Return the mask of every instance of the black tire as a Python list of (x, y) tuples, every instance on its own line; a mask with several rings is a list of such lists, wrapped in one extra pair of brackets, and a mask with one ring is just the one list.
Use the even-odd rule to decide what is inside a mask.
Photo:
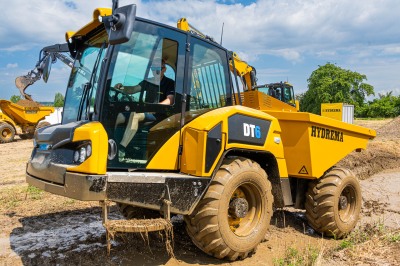
[(0, 123), (0, 143), (9, 143), (13, 141), (15, 136), (15, 130), (12, 126), (7, 123)]
[[(204, 197), (198, 204), (194, 212), (190, 215), (185, 217), (186, 229), (189, 235), (196, 246), (206, 253), (220, 259), (224, 258), (230, 260), (243, 259), (254, 252), (259, 243), (264, 239), (270, 223), (272, 212), (273, 197), (271, 191), (271, 185), (264, 170), (255, 162), (244, 158), (226, 159), (210, 185)], [(233, 201), (237, 201), (238, 198), (243, 199), (248, 202), (248, 210), (243, 218), (238, 218), (232, 212), (230, 205)]]
[(20, 134), (18, 135), (20, 138), (24, 140), (28, 139), (32, 139), (34, 135), (30, 133), (25, 133), (27, 134)]
[(342, 238), (351, 232), (357, 224), (360, 214), (362, 198), (360, 186), (358, 180), (350, 170), (342, 168), (334, 168), (323, 177), (316, 181), (310, 182), (306, 197), (306, 216), (311, 227), (323, 235), (330, 236), (337, 238)]
[(117, 203), (117, 205), (119, 209), (123, 216), (127, 219), (149, 219), (160, 218), (161, 216), (160, 212), (158, 211), (142, 208), (126, 204), (121, 203)]

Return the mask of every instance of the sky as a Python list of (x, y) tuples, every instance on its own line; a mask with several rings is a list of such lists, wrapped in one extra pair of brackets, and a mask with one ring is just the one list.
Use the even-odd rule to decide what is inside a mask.
[[(367, 76), (367, 83), (374, 86), (376, 96), (392, 91), (394, 95), (400, 95), (400, 1), (396, 0), (222, 0), (165, 0), (161, 1), (145, 0), (120, 0), (118, 5), (137, 4), (136, 16), (175, 26), (179, 18), (186, 17), (191, 25), (220, 42), (222, 28), (224, 24), (222, 45), (228, 49), (236, 52), (257, 70), (258, 84), (287, 81), (294, 85), (295, 94), (304, 93), (307, 89), (307, 80), (313, 71), (329, 62), (343, 68), (358, 72)], [(15, 0), (11, 1), (0, 0), (3, 14), (0, 18), (0, 99), (8, 99), (13, 95), (20, 95), (15, 86), (15, 78), (26, 74), (33, 69), (39, 58), (39, 53), (42, 47), (57, 43), (65, 43), (65, 31), (76, 31), (92, 19), (93, 10), (98, 7), (111, 7), (112, 0)], [(48, 84), (39, 80), (25, 91), (38, 101), (53, 101), (56, 92), (65, 93), (70, 69), (61, 62), (53, 64)]]

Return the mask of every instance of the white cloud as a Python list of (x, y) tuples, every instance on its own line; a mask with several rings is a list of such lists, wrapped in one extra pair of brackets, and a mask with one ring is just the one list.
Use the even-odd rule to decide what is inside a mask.
[(396, 45), (388, 47), (383, 48), (383, 54), (388, 55), (400, 55), (400, 44), (396, 44)]
[[(280, 69), (269, 62), (258, 61), (266, 55), (273, 55), (294, 65), (299, 63), (306, 64), (313, 58), (313, 66), (325, 62), (335, 62), (342, 67), (349, 66), (358, 69), (372, 65), (380, 59), (384, 62), (389, 56), (391, 67), (388, 62), (379, 64), (379, 68), (363, 73), (383, 87), (389, 84), (386, 80), (400, 84), (399, 80), (390, 77), (400, 64), (400, 21), (398, 17), (400, 6), (397, 0), (326, 0), (322, 1), (318, 0), (259, 0), (246, 6), (233, 0), (194, 0), (146, 1), (120, 0), (120, 6), (133, 3), (137, 4), (137, 15), (173, 26), (179, 18), (185, 17), (198, 29), (220, 41), (221, 29), (224, 22), (223, 45), (237, 53), (251, 64), (255, 62), (264, 69)], [(2, 4), (2, 11), (9, 16), (0, 16), (0, 51), (17, 53), (34, 47), (38, 51), (45, 45), (64, 42), (64, 35), (67, 30), (75, 31), (90, 21), (94, 7), (111, 7), (111, 0), (88, 1), (66, 0), (17, 0), (9, 1), (1, 0)], [(296, 74), (288, 72), (289, 77)]]
[[(181, 17), (187, 17), (190, 23), (219, 41), (222, 26), (225, 22), (223, 43), (230, 49), (249, 54), (263, 54), (274, 51), (287, 60), (298, 60), (302, 57), (302, 53), (327, 54), (334, 54), (336, 50), (350, 44), (371, 45), (379, 45), (387, 39), (398, 39), (400, 35), (400, 24), (397, 19), (400, 8), (396, 0), (385, 0), (381, 1), (369, 0), (362, 1), (332, 0), (321, 1), (317, 0), (291, 0), (271, 1), (261, 0), (246, 6), (239, 4), (232, 4), (228, 5), (211, 0), (195, 1), (177, 0), (173, 1), (150, 1), (146, 3), (137, 0), (137, 15), (175, 26), (177, 20)], [(92, 1), (34, 0), (30, 1), (16, 0), (3, 5), (3, 12), (19, 19), (11, 20), (1, 17), (0, 22), (3, 26), (0, 32), (1, 43), (0, 49), (11, 51), (16, 51), (21, 43), (37, 43), (39, 39), (43, 44), (47, 44), (64, 41), (64, 33), (68, 30), (76, 30), (89, 21), (94, 8), (100, 6), (111, 7), (111, 0)], [(131, 4), (131, 0), (122, 0), (119, 5)], [(390, 49), (381, 52), (390, 52)]]
[(8, 63), (6, 66), (7, 69), (12, 68), (17, 68), (18, 67), (18, 63)]

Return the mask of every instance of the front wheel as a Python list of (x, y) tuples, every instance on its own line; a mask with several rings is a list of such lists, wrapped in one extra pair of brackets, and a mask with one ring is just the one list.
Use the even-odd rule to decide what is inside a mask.
[(271, 185), (264, 170), (256, 162), (243, 158), (238, 158), (234, 159), (227, 159), (220, 168), (203, 198), (198, 204), (194, 212), (189, 216), (185, 216), (186, 228), (188, 233), (195, 245), (208, 254), (221, 259), (224, 258), (231, 260), (235, 260), (239, 258), (245, 258), (254, 251), (260, 242), (264, 239), (271, 220), (273, 198), (271, 190)]
[(325, 175), (325, 176), (318, 180), (310, 182), (306, 197), (306, 216), (310, 225), (317, 231), (325, 235), (337, 238), (342, 238), (351, 232), (357, 224), (360, 214), (362, 197), (359, 183), (357, 179), (351, 171), (343, 168), (334, 168)]
[(8, 143), (13, 141), (14, 139), (15, 134), (15, 130), (12, 126), (7, 123), (0, 123), (0, 143)]

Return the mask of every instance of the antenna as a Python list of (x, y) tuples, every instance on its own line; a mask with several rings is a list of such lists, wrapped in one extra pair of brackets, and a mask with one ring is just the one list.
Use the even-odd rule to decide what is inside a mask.
[(223, 31), (224, 27), (224, 23), (223, 21), (221, 35), (220, 44), (222, 47), (222, 43)]

